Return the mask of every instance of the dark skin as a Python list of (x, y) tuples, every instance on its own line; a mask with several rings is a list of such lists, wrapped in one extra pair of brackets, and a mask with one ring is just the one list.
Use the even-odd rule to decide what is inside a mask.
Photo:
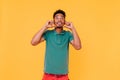
[(72, 23), (73, 22), (67, 22), (65, 19), (64, 15), (60, 13), (56, 14), (53, 20), (47, 21), (45, 25), (41, 28), (41, 30), (36, 33), (32, 39), (31, 44), (34, 46), (45, 40), (42, 36), (42, 35), (45, 31), (46, 30), (49, 28), (53, 28), (54, 27), (57, 33), (60, 33), (63, 29), (63, 27), (70, 29), (73, 35), (74, 39), (70, 42), (74, 48), (78, 50), (81, 49), (81, 42), (76, 30)]

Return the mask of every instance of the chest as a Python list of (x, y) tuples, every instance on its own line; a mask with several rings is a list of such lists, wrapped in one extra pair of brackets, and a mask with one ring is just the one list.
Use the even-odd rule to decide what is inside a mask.
[(54, 35), (53, 33), (53, 35), (49, 35), (48, 38), (47, 44), (53, 46), (64, 47), (68, 45), (69, 44), (68, 40), (68, 36), (67, 36), (64, 34), (58, 34)]

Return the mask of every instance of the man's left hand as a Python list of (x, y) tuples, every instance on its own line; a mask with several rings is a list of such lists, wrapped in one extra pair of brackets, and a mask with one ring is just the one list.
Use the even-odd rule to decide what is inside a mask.
[(71, 22), (65, 22), (65, 27), (71, 30), (74, 28), (73, 23)]

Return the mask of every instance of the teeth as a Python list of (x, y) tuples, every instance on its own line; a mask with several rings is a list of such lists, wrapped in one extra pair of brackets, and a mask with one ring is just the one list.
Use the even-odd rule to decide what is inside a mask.
[(58, 22), (59, 25), (63, 23), (59, 22)]
[(58, 23), (58, 25), (61, 25), (63, 23)]

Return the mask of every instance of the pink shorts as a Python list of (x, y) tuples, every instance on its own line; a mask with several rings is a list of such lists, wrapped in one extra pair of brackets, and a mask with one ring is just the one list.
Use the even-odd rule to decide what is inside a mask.
[(43, 78), (42, 80), (69, 80), (68, 75), (69, 74), (60, 75), (54, 74), (44, 73)]

